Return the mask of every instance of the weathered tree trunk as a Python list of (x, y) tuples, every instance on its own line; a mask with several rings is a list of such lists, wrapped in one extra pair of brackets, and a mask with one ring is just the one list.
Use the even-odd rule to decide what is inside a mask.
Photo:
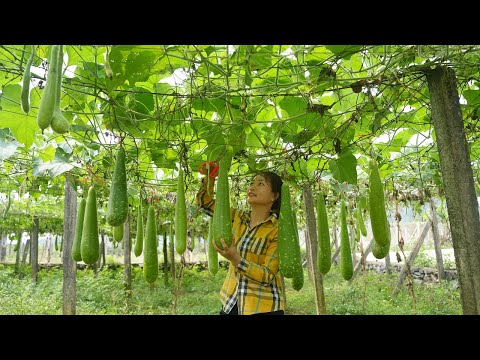
[(33, 282), (35, 283), (37, 282), (38, 262), (38, 246), (39, 224), (39, 220), (38, 216), (34, 216), (33, 219), (33, 223), (32, 240), (30, 250), (31, 272)]
[(123, 247), (124, 253), (124, 281), (125, 291), (126, 289), (128, 294), (132, 289), (132, 284), (131, 261), (131, 245), (130, 232), (129, 217), (128, 215), (124, 225)]
[(77, 194), (68, 178), (65, 178), (65, 184), (64, 207), (64, 221), (62, 257), (63, 267), (63, 315), (76, 315), (76, 263), (72, 257), (72, 248), (74, 240), (77, 211)]
[(397, 294), (406, 276), (414, 261), (414, 260), (418, 253), (431, 226), (431, 221), (427, 221), (424, 227), (419, 239), (415, 245), (414, 248), (408, 257), (405, 263), (399, 276), (399, 279), (394, 290), (393, 291), (393, 295)]
[(357, 263), (356, 244), (355, 234), (355, 230), (353, 224), (350, 224), (349, 227), (350, 232), (349, 233), (350, 245), (352, 256), (352, 263), (353, 267), (355, 267)]
[(45, 245), (47, 249), (47, 264), (50, 264), (51, 260), (51, 255), (52, 239), (52, 235), (49, 235)]
[(1, 238), (0, 257), (0, 262), (5, 262), (6, 254), (7, 237), (7, 233), (3, 233), (2, 231)]
[(167, 238), (167, 232), (165, 229), (163, 237), (163, 249), (164, 261), (163, 265), (164, 279), (164, 286), (167, 287), (168, 285), (168, 257)]
[[(22, 260), (22, 269), (25, 265), (26, 261), (28, 254), (29, 256), (30, 250), (29, 252), (30, 248), (31, 238), (26, 241), (23, 251)], [(31, 232), (30, 235), (32, 235)]]
[(101, 235), (100, 251), (99, 262), (100, 271), (103, 270), (104, 267), (106, 263), (105, 246), (106, 248), (105, 241), (105, 235), (103, 232)]
[(361, 268), (362, 268), (363, 264), (366, 264), (366, 260), (368, 256), (371, 251), (374, 239), (372, 238), (367, 247), (364, 251), (362, 256), (359, 262), (358, 261), (356, 265), (354, 268), (353, 275), (350, 281), (354, 281), (353, 280)]
[(332, 265), (336, 265), (337, 263), (337, 257), (339, 253), (340, 249), (340, 247), (338, 243), (337, 228), (336, 219), (337, 218), (333, 217), (332, 226), (332, 234), (333, 240), (335, 247), (336, 250), (334, 256), (333, 256), (331, 261)]
[(326, 308), (323, 284), (323, 277), (317, 266), (318, 245), (317, 234), (317, 229), (312, 192), (311, 188), (308, 184), (303, 187), (303, 196), (305, 204), (306, 224), (309, 236), (306, 244), (307, 248), (310, 247), (311, 259), (310, 265), (314, 280), (313, 283), (315, 291), (315, 295), (317, 314), (326, 314)]
[(384, 259), (385, 261), (386, 272), (389, 274), (393, 273), (392, 272), (391, 267), (390, 254), (390, 250), (386, 255)]
[(456, 265), (460, 284), (463, 313), (480, 315), (480, 222), (477, 199), (474, 186), (474, 180), (459, 100), (456, 77), (453, 69), (445, 67), (438, 67), (426, 73), (430, 95), (432, 118), (435, 130), (448, 212)]
[[(170, 259), (171, 263), (171, 270), (173, 282), (175, 284), (176, 275), (175, 258), (175, 254), (174, 239), (172, 235), (169, 240)], [(172, 234), (172, 232), (170, 229), (170, 234)], [(170, 226), (172, 226), (171, 223)]]
[(310, 282), (313, 282), (314, 277), (313, 277), (311, 264), (312, 264), (311, 246), (308, 246), (309, 240), (308, 229), (305, 229), (304, 234), (306, 250), (306, 254), (307, 258), (306, 260), (307, 266), (307, 271), (308, 277)]
[(430, 203), (432, 222), (432, 229), (434, 245), (438, 272), (438, 279), (445, 279), (445, 273), (444, 269), (442, 252), (441, 248), (441, 244), (439, 236), (438, 223), (435, 207), (432, 199)]
[(10, 241), (10, 243), (8, 249), (8, 255), (9, 257), (12, 253), (13, 243), (13, 241)]
[(15, 274), (18, 274), (20, 270), (20, 256), (22, 249), (22, 230), (18, 230), (17, 237), (17, 238), (19, 242), (17, 248), (16, 258), (15, 267), (15, 271), (14, 269)]

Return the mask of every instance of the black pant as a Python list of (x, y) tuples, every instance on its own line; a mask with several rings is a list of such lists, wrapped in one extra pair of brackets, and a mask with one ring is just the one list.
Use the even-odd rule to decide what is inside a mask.
[[(223, 308), (220, 312), (220, 315), (238, 315), (238, 308), (236, 303), (230, 312), (231, 313), (227, 313), (223, 311)], [(279, 311), (267, 312), (266, 312), (254, 314), (252, 315), (284, 315), (284, 310), (277, 310)]]

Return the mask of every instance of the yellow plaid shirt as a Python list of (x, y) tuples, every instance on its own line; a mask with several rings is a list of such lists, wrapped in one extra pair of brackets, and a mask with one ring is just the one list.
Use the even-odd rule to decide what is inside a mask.
[[(220, 296), (224, 312), (229, 313), (236, 303), (239, 315), (247, 315), (280, 310), (284, 310), (286, 300), (284, 279), (279, 270), (278, 249), (278, 225), (277, 217), (273, 214), (249, 231), (250, 212), (244, 212), (232, 208), (231, 213), (233, 238), (242, 259), (236, 268), (230, 263), (227, 275), (220, 292)], [(213, 194), (214, 181), (210, 180), (210, 185), (207, 189), (207, 177), (204, 177), (196, 197), (196, 203), (208, 216), (213, 216), (215, 205)]]

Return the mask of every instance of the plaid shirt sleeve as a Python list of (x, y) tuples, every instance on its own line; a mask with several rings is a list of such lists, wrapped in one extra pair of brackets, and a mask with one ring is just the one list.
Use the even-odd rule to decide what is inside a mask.
[(196, 204), (202, 211), (210, 216), (213, 216), (215, 205), (215, 201), (213, 197), (214, 192), (213, 188), (214, 188), (215, 179), (211, 178), (208, 184), (208, 177), (203, 177), (201, 180), (201, 185), (199, 190), (196, 196)]
[(264, 261), (262, 264), (257, 264), (253, 262), (246, 260), (244, 257), (237, 266), (237, 270), (240, 274), (244, 275), (260, 284), (265, 286), (270, 284), (273, 280), (277, 274), (279, 270), (278, 251), (278, 242), (275, 234), (275, 238), (272, 239), (267, 249)]

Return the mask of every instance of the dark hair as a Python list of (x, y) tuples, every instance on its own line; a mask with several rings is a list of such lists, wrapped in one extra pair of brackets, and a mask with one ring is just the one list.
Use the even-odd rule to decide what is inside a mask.
[(271, 212), (275, 214), (278, 218), (280, 212), (281, 198), (281, 189), (283, 181), (282, 180), (280, 176), (273, 172), (269, 171), (263, 171), (258, 173), (254, 176), (260, 175), (264, 177), (270, 184), (273, 192), (278, 194), (278, 198), (274, 201), (272, 205)]

